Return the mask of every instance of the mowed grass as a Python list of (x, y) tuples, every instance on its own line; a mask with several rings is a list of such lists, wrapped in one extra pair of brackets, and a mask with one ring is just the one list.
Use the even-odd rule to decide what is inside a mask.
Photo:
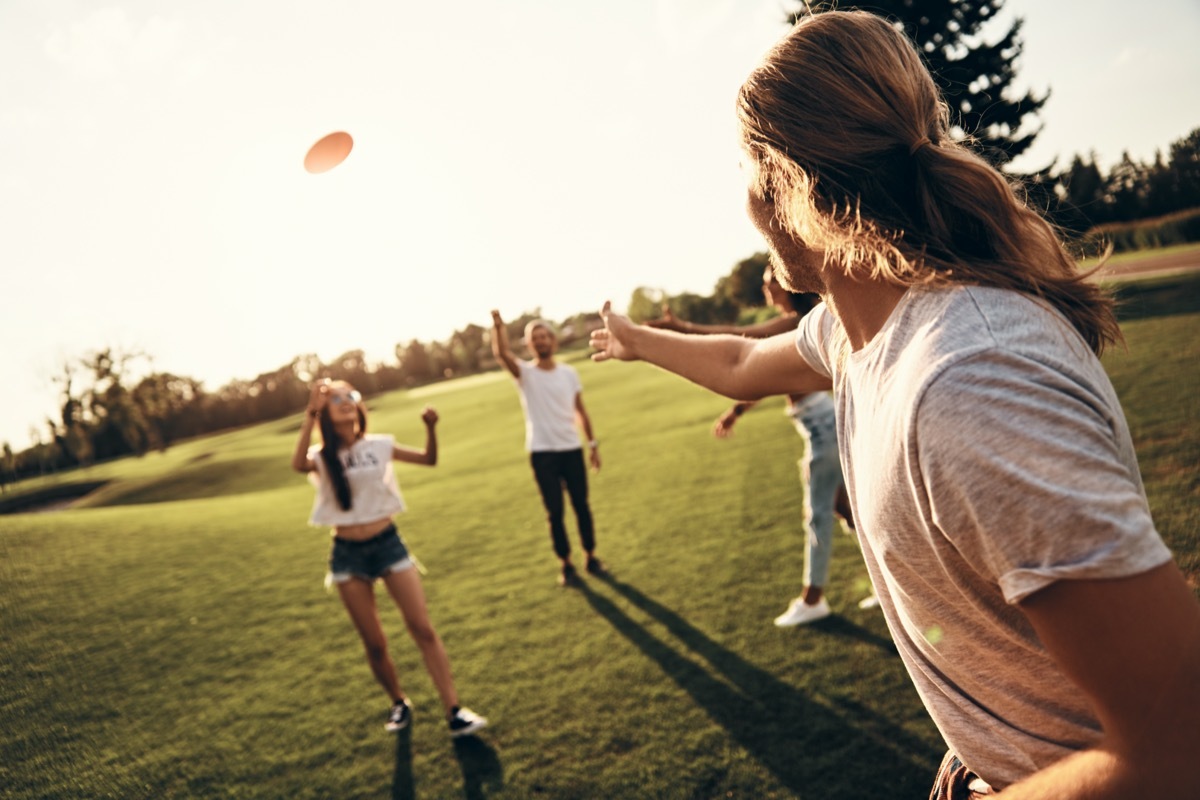
[[(726, 401), (643, 364), (594, 365), (575, 352), (606, 465), (591, 482), (600, 548), (615, 576), (574, 591), (558, 590), (543, 515), (523, 449), (522, 415), (512, 382), (498, 373), (370, 399), (371, 428), (420, 444), (419, 412), (427, 402), (440, 410), (441, 465), (433, 469), (396, 466), (410, 510), (399, 521), (406, 539), (428, 569), (425, 584), (433, 619), (446, 643), (464, 701), (493, 721), (481, 738), (450, 742), (435, 693), (394, 606), (380, 601), (401, 678), (418, 707), (413, 729), (396, 738), (381, 729), (386, 700), (372, 679), (338, 599), (322, 588), (328, 534), (305, 525), (313, 490), (287, 466), (300, 417), (179, 444), (167, 453), (108, 464), (54, 480), (110, 480), (82, 505), (63, 513), (0, 516), (0, 795), (13, 798), (157, 797), (288, 798), (636, 798), (925, 796), (943, 747), (893, 651), (880, 613), (856, 608), (869, 586), (854, 540), (838, 535), (829, 594), (837, 616), (811, 627), (779, 631), (770, 622), (799, 588), (802, 560), (800, 442), (774, 399), (743, 417), (732, 440), (718, 442), (708, 431)], [(1196, 463), (1200, 462), (1200, 310), (1181, 302), (1125, 324), (1129, 348), (1105, 358), (1133, 429), (1156, 522), (1192, 581), (1198, 576)], [(1137, 284), (1144, 296), (1195, 297), (1199, 284)]]

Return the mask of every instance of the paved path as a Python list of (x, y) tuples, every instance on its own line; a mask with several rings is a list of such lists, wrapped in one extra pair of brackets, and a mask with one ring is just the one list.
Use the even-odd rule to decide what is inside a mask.
[(1194, 249), (1164, 253), (1151, 251), (1143, 257), (1126, 259), (1105, 267), (1097, 273), (1097, 277), (1105, 277), (1125, 275), (1141, 275), (1162, 274), (1190, 270), (1200, 269), (1200, 247)]

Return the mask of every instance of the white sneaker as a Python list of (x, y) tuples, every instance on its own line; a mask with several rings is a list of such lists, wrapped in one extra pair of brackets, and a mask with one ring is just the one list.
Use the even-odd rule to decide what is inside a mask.
[(878, 608), (880, 604), (878, 597), (873, 593), (859, 602), (858, 605), (859, 609), (868, 610)]
[(488, 724), (488, 720), (465, 707), (457, 707), (448, 723), (451, 737), (455, 738), (473, 734), (482, 729)]
[(793, 599), (786, 612), (775, 619), (774, 624), (779, 627), (787, 627), (810, 623), (825, 618), (831, 614), (831, 609), (823, 596), (816, 604), (808, 605), (800, 598)]

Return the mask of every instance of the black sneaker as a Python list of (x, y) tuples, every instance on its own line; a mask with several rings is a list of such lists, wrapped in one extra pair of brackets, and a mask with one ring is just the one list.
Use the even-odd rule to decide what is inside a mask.
[(406, 700), (395, 703), (389, 711), (385, 725), (385, 729), (390, 732), (397, 732), (406, 728), (410, 725), (412, 716), (410, 704)]
[(574, 566), (568, 563), (563, 566), (557, 582), (560, 587), (569, 587), (578, 585), (579, 581), (578, 575)]
[(586, 569), (588, 573), (600, 577), (608, 576), (608, 571), (602, 562), (597, 557), (590, 557), (586, 563)]
[(464, 707), (456, 707), (453, 714), (448, 723), (451, 737), (455, 738), (473, 734), (485, 727), (488, 723), (487, 719)]

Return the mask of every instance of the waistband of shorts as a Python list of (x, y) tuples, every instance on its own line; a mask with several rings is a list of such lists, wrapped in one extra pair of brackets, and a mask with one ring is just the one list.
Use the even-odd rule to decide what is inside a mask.
[(335, 536), (333, 537), (333, 541), (338, 544), (352, 548), (368, 546), (376, 544), (382, 541), (392, 535), (397, 533), (395, 524), (391, 523), (379, 533), (370, 538), (362, 540), (355, 540), (345, 539)]

